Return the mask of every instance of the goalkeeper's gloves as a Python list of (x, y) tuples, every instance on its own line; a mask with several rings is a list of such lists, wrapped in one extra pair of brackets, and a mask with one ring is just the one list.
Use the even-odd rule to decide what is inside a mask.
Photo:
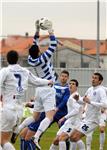
[(35, 23), (36, 28), (36, 32), (39, 32), (40, 30), (39, 20), (38, 19)]
[(49, 23), (48, 28), (48, 32), (49, 34), (53, 34), (54, 30), (53, 31), (52, 25), (53, 24)]

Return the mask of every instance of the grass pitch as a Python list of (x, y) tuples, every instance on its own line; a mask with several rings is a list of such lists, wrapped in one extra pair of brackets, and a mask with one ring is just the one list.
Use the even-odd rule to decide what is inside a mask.
[[(51, 146), (52, 141), (54, 138), (58, 129), (57, 125), (55, 124), (53, 124), (44, 134), (41, 139), (40, 143), (42, 150), (49, 150), (50, 144)], [(94, 133), (93, 135), (92, 146), (92, 150), (99, 150), (99, 129), (97, 128)], [(20, 144), (19, 139), (18, 139), (15, 145), (16, 150), (20, 150)], [(106, 131), (105, 134), (106, 132), (106, 137), (104, 146), (104, 150), (107, 150), (107, 129), (106, 127)], [(83, 140), (85, 141), (85, 137)]]

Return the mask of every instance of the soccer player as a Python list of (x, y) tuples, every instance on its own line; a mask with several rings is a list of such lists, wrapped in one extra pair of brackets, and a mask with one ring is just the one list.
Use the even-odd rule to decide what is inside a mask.
[[(99, 119), (99, 124), (100, 136), (99, 143), (100, 141), (100, 146), (99, 150), (103, 150), (105, 139), (105, 130), (106, 126), (107, 114), (107, 109), (103, 108), (101, 108)], [(91, 132), (91, 133), (87, 135), (86, 140), (86, 144), (87, 150), (91, 150), (91, 148), (92, 136), (93, 132)], [(107, 94), (107, 89), (105, 86), (104, 88)]]
[[(54, 86), (56, 93), (56, 113), (50, 126), (55, 122), (57, 122), (58, 126), (61, 126), (58, 123), (59, 119), (66, 115), (67, 113), (67, 108), (66, 104), (68, 99), (70, 95), (69, 86), (68, 87), (69, 72), (65, 70), (63, 70), (60, 75), (59, 78), (59, 82), (54, 85)], [(41, 113), (41, 115), (38, 121), (30, 124), (30, 125), (22, 130), (20, 134), (21, 136), (21, 150), (24, 150), (26, 146), (29, 149), (35, 149), (35, 146), (31, 139), (32, 135), (33, 137), (35, 133), (36, 132), (39, 125), (42, 120), (44, 119), (45, 115), (44, 113)]]
[(81, 123), (76, 127), (75, 128), (73, 132), (71, 133), (70, 138), (71, 141), (76, 142), (82, 138), (84, 136), (95, 130), (95, 129), (98, 125), (99, 121), (100, 110), (103, 106), (103, 108), (107, 108), (107, 96), (105, 91), (102, 85), (101, 84), (103, 80), (103, 76), (99, 73), (98, 74), (97, 72), (92, 75), (92, 87), (89, 88), (86, 93), (84, 97), (80, 99), (79, 100), (78, 96), (74, 97), (77, 101), (82, 103), (86, 102), (88, 104), (87, 108), (86, 115), (85, 119), (81, 121)]
[(107, 109), (103, 109), (102, 107), (101, 112), (100, 121), (99, 128), (100, 132), (100, 136), (99, 143), (100, 141), (100, 146), (99, 150), (103, 150), (105, 139), (105, 131), (106, 127), (107, 115)]
[[(48, 30), (50, 40), (50, 44), (48, 49), (43, 53), (41, 53), (39, 47), (38, 43), (40, 27), (39, 26), (39, 20), (37, 20), (36, 23), (36, 32), (34, 37), (33, 44), (29, 50), (28, 63), (34, 67), (38, 76), (39, 77), (51, 80), (54, 82), (56, 81), (56, 77), (55, 72), (53, 68), (52, 62), (52, 57), (56, 49), (57, 45), (57, 41), (55, 35), (54, 37), (54, 32), (51, 25), (50, 28)], [(20, 132), (24, 127), (28, 125), (35, 120), (37, 121), (39, 118), (41, 112), (45, 111), (46, 116), (45, 117), (41, 122), (39, 127), (34, 137), (35, 137), (34, 142), (38, 148), (39, 149), (41, 149), (38, 143), (39, 138), (43, 132), (47, 129), (51, 122), (52, 122), (54, 114), (55, 114), (55, 90), (53, 87), (51, 88), (47, 87), (41, 88), (36, 88), (36, 92), (35, 96), (37, 100), (35, 100), (34, 109), (34, 113), (32, 119), (30, 118), (25, 119), (23, 123), (19, 126), (19, 131), (17, 132)]]
[(47, 86), (50, 84), (52, 84), (52, 81), (44, 79), (39, 78), (33, 75), (30, 71), (25, 68), (21, 67), (18, 63), (17, 65), (18, 59), (18, 54), (16, 51), (12, 50), (7, 53), (7, 62), (9, 63), (8, 67), (2, 68), (0, 71), (0, 96), (2, 96), (2, 103), (1, 120), (0, 132), (1, 134), (1, 145), (4, 150), (15, 150), (15, 149), (11, 143), (9, 142), (11, 135), (11, 133), (16, 126), (18, 121), (22, 115), (23, 106), (22, 102), (23, 103), (24, 94), (27, 89), (28, 85), (28, 82), (35, 86)]
[[(67, 103), (68, 109), (68, 114), (64, 116), (64, 117), (59, 120), (59, 123), (61, 123), (65, 120), (66, 120), (64, 124), (59, 130), (57, 133), (57, 135), (53, 142), (54, 143), (50, 146), (50, 150), (57, 150), (58, 146), (59, 143), (59, 150), (66, 150), (66, 146), (65, 142), (68, 138), (69, 140), (69, 135), (72, 131), (73, 130), (73, 126), (77, 125), (80, 122), (81, 118), (82, 111), (81, 107), (82, 108), (80, 104), (77, 103), (76, 100), (73, 99), (74, 96), (78, 94), (79, 95), (78, 91), (77, 93), (78, 81), (74, 79), (73, 79), (69, 81), (71, 82), (69, 84), (70, 88), (70, 92), (71, 94), (69, 98)], [(79, 148), (79, 149), (84, 150), (85, 148), (85, 146), (83, 142), (81, 141), (83, 140), (79, 140), (77, 143), (77, 144)], [(74, 144), (75, 147), (75, 143), (71, 143), (72, 145)], [(72, 150), (74, 150), (74, 147), (72, 147)]]

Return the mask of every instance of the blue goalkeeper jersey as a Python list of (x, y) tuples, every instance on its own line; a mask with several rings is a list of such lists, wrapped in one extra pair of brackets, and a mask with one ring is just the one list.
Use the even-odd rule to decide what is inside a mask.
[(56, 116), (60, 116), (58, 117), (66, 115), (67, 113), (67, 104), (66, 106), (69, 96), (70, 96), (70, 92), (68, 84), (65, 84), (65, 86), (63, 86), (59, 83), (57, 83), (54, 85), (56, 92), (56, 106), (59, 110), (58, 111), (55, 115)]
[[(54, 35), (51, 35), (50, 38), (50, 44), (48, 49), (43, 53), (39, 56), (37, 57), (39, 58), (33, 59), (29, 54), (28, 58), (28, 62), (30, 65), (35, 67), (36, 72), (38, 76), (39, 77), (43, 78), (44, 80), (44, 78), (49, 80), (53, 80), (51, 81), (55, 82), (57, 78), (53, 67), (52, 61), (52, 57), (56, 49), (57, 45), (57, 41)], [(35, 35), (34, 37), (33, 44), (38, 45), (38, 42), (39, 36)]]

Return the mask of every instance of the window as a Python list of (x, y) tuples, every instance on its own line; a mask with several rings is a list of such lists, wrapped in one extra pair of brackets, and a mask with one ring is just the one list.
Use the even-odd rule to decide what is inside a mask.
[(60, 62), (60, 68), (66, 68), (66, 63), (64, 62)]

